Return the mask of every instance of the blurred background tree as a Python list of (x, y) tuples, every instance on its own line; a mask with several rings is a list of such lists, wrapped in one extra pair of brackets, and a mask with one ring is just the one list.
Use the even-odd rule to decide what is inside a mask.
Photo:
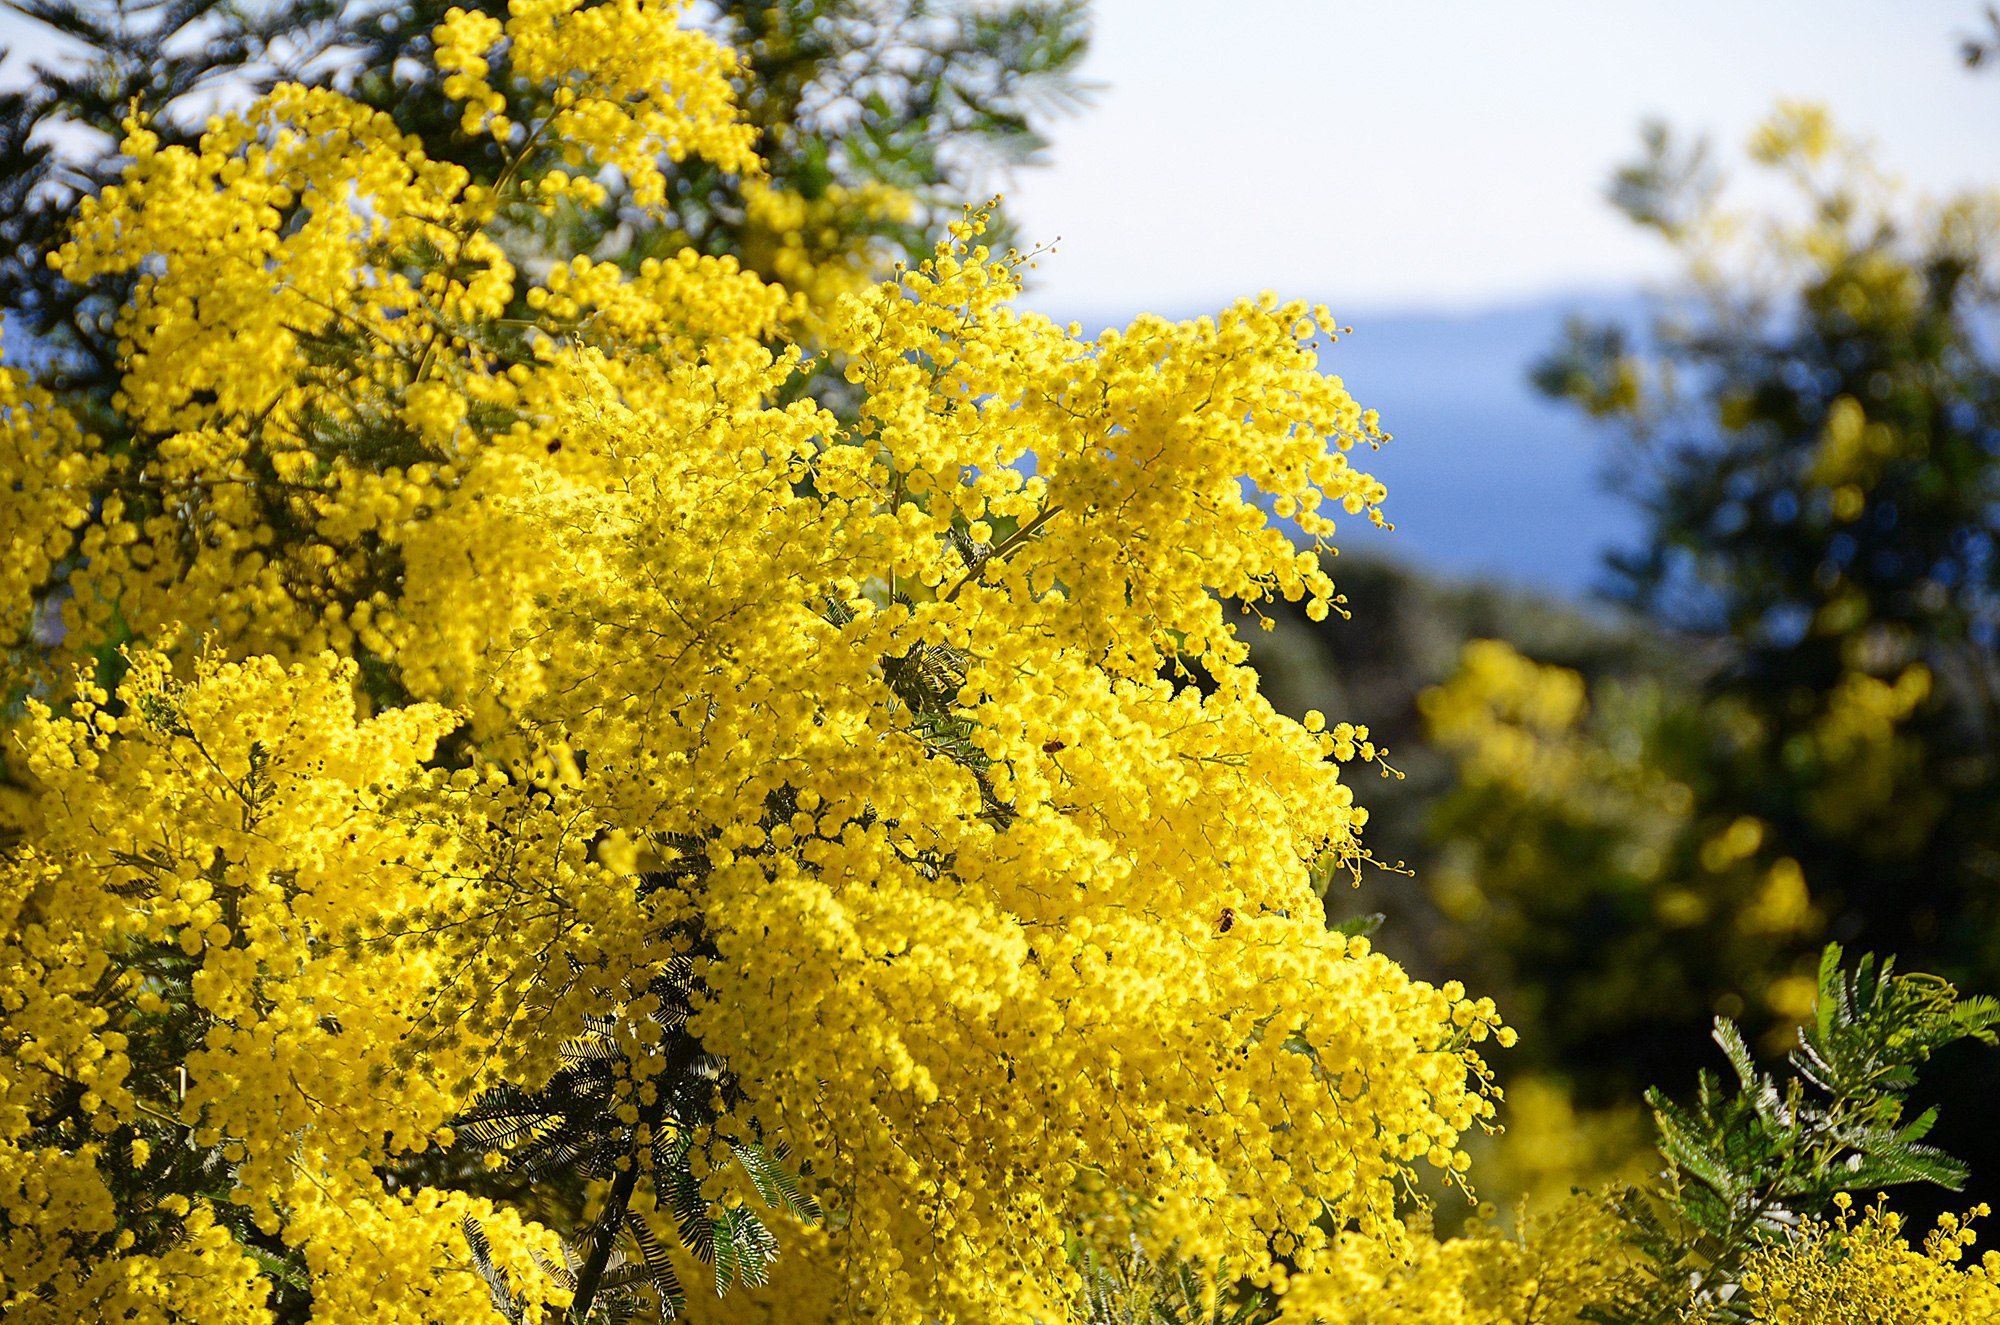
[(1975, 31), (1961, 38), (1960, 45), (1961, 57), (1968, 68), (1976, 70), (1987, 66), (2000, 52), (2000, 6), (1990, 4), (1984, 7)]
[[(1916, 203), (1815, 108), (1785, 106), (1754, 137), (1752, 204), (1737, 205), (1709, 148), (1649, 127), (1640, 160), (1615, 177), (1612, 201), (1674, 249), (1684, 275), (1641, 326), (1577, 322), (1534, 372), (1539, 387), (1586, 410), (1611, 434), (1611, 478), (1645, 516), (1641, 543), (1615, 557), (1607, 600), (1580, 606), (1488, 589), (1424, 584), (1413, 572), (1342, 558), (1340, 581), (1362, 619), (1393, 623), (1366, 634), (1287, 621), (1261, 645), (1265, 678), (1280, 705), (1367, 714), (1405, 779), (1368, 789), (1374, 850), (1416, 877), (1365, 880), (1352, 908), (1386, 912), (1382, 942), (1438, 976), (1468, 974), (1524, 1027), (1510, 1071), (1513, 1130), (1480, 1171), (1497, 1198), (1615, 1174), (1638, 1150), (1637, 1091), (1693, 1078), (1717, 1014), (1738, 1019), (1767, 1050), (1780, 1050), (1813, 1002), (1815, 951), (1826, 938), (1894, 951), (1975, 991), (2000, 990), (2000, 427), (2000, 198), (1976, 194)], [(1980, 1132), (1975, 1100), (2000, 1088), (1990, 1056), (1960, 1050), (1935, 1074), (1948, 1145), (1965, 1151), (1983, 1193), (2000, 1171), (2000, 1144)]]
[[(1539, 384), (1620, 426), (1622, 482), (1648, 516), (1646, 542), (1613, 562), (1621, 599), (1665, 630), (1715, 651), (1695, 704), (1697, 761), (1687, 770), (1695, 860), (1706, 869), (1732, 857), (1765, 880), (1802, 879), (1789, 961), (1777, 947), (1757, 980), (1728, 960), (1690, 967), (1710, 979), (1734, 975), (1765, 1025), (1794, 1020), (1806, 949), (1817, 933), (1892, 949), (1973, 989), (2000, 988), (2000, 594), (2000, 366), (1992, 333), (2000, 323), (2000, 199), (1987, 193), (1912, 205), (1859, 144), (1843, 139), (1818, 109), (1786, 105), (1752, 140), (1752, 160), (1786, 186), (1790, 206), (1731, 209), (1706, 153), (1649, 130), (1645, 158), (1619, 174), (1613, 200), (1683, 254), (1689, 279), (1642, 336), (1580, 325), (1538, 371)], [(1755, 929), (1759, 894), (1730, 887), (1733, 938)], [(1975, 1157), (1976, 1173), (2000, 1157), (1992, 1147)]]
[(1761, 857), (1796, 857), (1833, 934), (1899, 947), (1960, 974), (2000, 972), (2000, 937), (1990, 926), (2000, 869), (2000, 756), (1993, 727), (2000, 714), (2000, 561), (2000, 366), (1994, 354), (2000, 198), (1972, 195), (1907, 209), (1867, 155), (1809, 107), (1785, 107), (1755, 138), (1754, 160), (1789, 184), (1798, 206), (1790, 216), (1726, 211), (1701, 151), (1679, 152), (1664, 131), (1650, 133), (1646, 160), (1620, 174), (1615, 200), (1685, 253), (1692, 281), (1641, 342), (1610, 329), (1579, 328), (1538, 373), (1541, 384), (1624, 426), (1624, 483), (1648, 513), (1648, 541), (1614, 561), (1622, 598), (1664, 628), (1720, 647), (1704, 696), (1738, 714), (1745, 736), (1713, 764), (1706, 800), (1757, 819)]
[[(1507, 619), (1465, 647), (1448, 681), (1418, 699), (1433, 757), (1448, 758), (1450, 786), (1430, 801), (1416, 855), (1455, 969), (1473, 969), (1523, 1024), (1528, 1069), (1569, 1090), (1577, 1107), (1614, 1110), (1642, 1080), (1686, 1081), (1715, 1014), (1739, 1017), (1770, 1047), (1782, 1043), (1812, 1002), (1811, 950), (1825, 937), (1883, 947), (1978, 991), (2000, 988), (2000, 597), (2000, 368), (1995, 356), (2000, 200), (1975, 194), (1915, 205), (1816, 109), (1786, 106), (1755, 136), (1750, 155), (1769, 183), (1751, 210), (1733, 207), (1708, 150), (1649, 128), (1642, 160), (1618, 174), (1612, 199), (1677, 251), (1687, 276), (1642, 329), (1576, 322), (1535, 379), (1615, 429), (1614, 478), (1647, 519), (1643, 543), (1613, 559), (1613, 604), (1647, 645), (1613, 658), (1564, 652)], [(1971, 1102), (2000, 1086), (1987, 1059), (1971, 1054), (1938, 1074), (1950, 1143), (1968, 1152), (1975, 1176), (2000, 1172), (2000, 1146), (1980, 1131)]]

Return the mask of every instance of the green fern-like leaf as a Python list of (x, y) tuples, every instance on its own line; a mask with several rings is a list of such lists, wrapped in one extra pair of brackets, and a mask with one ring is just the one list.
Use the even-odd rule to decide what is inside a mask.
[(636, 1212), (628, 1212), (626, 1217), (627, 1227), (639, 1252), (646, 1279), (656, 1296), (663, 1315), (676, 1316), (686, 1305), (686, 1294), (664, 1246), (655, 1235), (648, 1218)]
[(1992, 1041), (2000, 1005), (1987, 998), (1960, 1000), (1951, 985), (1932, 976), (1898, 974), (1893, 960), (1866, 954), (1849, 965), (1837, 945), (1829, 945), (1821, 955), (1816, 1013), (1786, 1061), (1791, 1073), (1784, 1081), (1760, 1068), (1738, 1027), (1718, 1018), (1714, 1036), (1736, 1079), (1728, 1088), (1713, 1073), (1701, 1073), (1692, 1101), (1678, 1104), (1657, 1090), (1648, 1093), (1666, 1171), (1657, 1189), (1631, 1193), (1619, 1208), (1650, 1268), (1636, 1280), (1630, 1313), (1606, 1310), (1604, 1321), (1666, 1322), (1693, 1311), (1700, 1319), (1735, 1320), (1734, 1285), (1744, 1259), (1755, 1248), (1793, 1228), (1801, 1217), (1823, 1215), (1837, 1192), (1923, 1182), (1955, 1189), (1967, 1179), (1964, 1165), (1924, 1141), (1937, 1117), (1932, 1109), (1905, 1121), (1903, 1108), (1920, 1066), (1937, 1048), (1966, 1037)]

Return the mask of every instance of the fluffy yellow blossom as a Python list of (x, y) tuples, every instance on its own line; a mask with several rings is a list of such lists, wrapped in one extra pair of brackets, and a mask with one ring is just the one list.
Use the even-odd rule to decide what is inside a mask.
[[(835, 184), (813, 199), (754, 180), (743, 189), (746, 225), (742, 257), (751, 268), (804, 297), (807, 308), (829, 313), (843, 294), (859, 294), (876, 283), (877, 273), (893, 260), (886, 237), (867, 242), (864, 237), (880, 233), (882, 222), (907, 223), (915, 217), (915, 197), (881, 184), (849, 189)], [(818, 321), (806, 324), (816, 330)]]
[[(3, 1274), (10, 1319), (65, 1321), (95, 1316), (80, 1305), (131, 1299), (182, 1319), (258, 1319), (270, 1285), (233, 1229), (245, 1220), (306, 1251), (326, 1318), (342, 1318), (333, 1289), (375, 1296), (371, 1319), (465, 1320), (435, 1303), (469, 1300), (459, 1228), (468, 1199), (448, 1192), (412, 1200), (383, 1187), (370, 1164), (424, 1147), (478, 1083), (478, 1039), (435, 1035), (440, 985), (433, 962), (392, 935), (423, 907), (450, 909), (449, 872), (434, 811), (391, 813), (393, 801), (433, 780), (421, 765), (456, 718), (423, 705), (356, 722), (352, 664), (331, 659), (286, 669), (266, 658), (235, 665), (201, 661), (191, 683), (172, 682), (159, 655), (140, 656), (115, 696), (84, 683), (61, 718), (37, 703), (18, 733), (34, 795), (22, 845), (0, 864), (0, 1041), (9, 1065), (0, 1094), (0, 1195), (8, 1235)], [(237, 1221), (216, 1223), (210, 1205), (157, 1187), (204, 1178), (241, 1211)], [(213, 1153), (223, 1172), (190, 1175), (191, 1146)], [(393, 1260), (412, 1286), (355, 1271)], [(193, 1014), (193, 1022), (158, 1015), (169, 1001)]]
[(1977, 1240), (1971, 1222), (1990, 1213), (1982, 1205), (1963, 1218), (1945, 1214), (1917, 1249), (1903, 1235), (1903, 1219), (1879, 1201), (1857, 1217), (1843, 1200), (1841, 1213), (1832, 1221), (1811, 1220), (1782, 1244), (1751, 1256), (1743, 1280), (1752, 1320), (1762, 1325), (1923, 1325), (1933, 1322), (1976, 1322), (2000, 1319), (2000, 1256), (1988, 1250), (1976, 1263), (1965, 1263)]
[(1285, 1300), (1283, 1320), (1322, 1325), (1579, 1325), (1587, 1311), (1611, 1309), (1636, 1261), (1626, 1240), (1629, 1232), (1606, 1195), (1580, 1192), (1528, 1219), (1518, 1236), (1506, 1236), (1476, 1224), (1463, 1236), (1438, 1242), (1420, 1228), (1413, 1229), (1398, 1261), (1387, 1268), (1371, 1257), (1344, 1257), (1329, 1272), (1296, 1284)]
[[(79, 534), (66, 633), (17, 732), (29, 804), (0, 874), (5, 1292), (54, 1321), (105, 1275), (141, 1276), (168, 1311), (219, 1321), (309, 1309), (321, 1321), (491, 1319), (493, 1279), (529, 1314), (562, 1307), (580, 1276), (552, 1272), (685, 1198), (717, 1220), (756, 1206), (780, 1243), (770, 1274), (699, 1310), (787, 1319), (1046, 1320), (1081, 1301), (1074, 1239), (1180, 1257), (1213, 1275), (1279, 1285), (1336, 1270), (1385, 1275), (1403, 1243), (1397, 1202), (1417, 1164), (1463, 1175), (1466, 1136), (1492, 1119), (1483, 1048), (1512, 1041), (1490, 1001), (1413, 980), (1391, 959), (1329, 930), (1314, 879), (1362, 850), (1343, 761), (1374, 756), (1365, 727), (1287, 721), (1259, 693), (1232, 610), (1283, 596), (1323, 616), (1339, 599), (1322, 563), (1337, 512), (1379, 522), (1383, 487), (1349, 460), (1380, 428), (1315, 361), (1329, 314), (1264, 296), (1184, 324), (1150, 317), (1090, 339), (1018, 309), (1019, 259), (983, 248), (975, 214), (915, 270), (816, 307), (815, 357), (780, 335), (825, 290), (774, 287), (727, 258), (547, 263), (511, 256), (507, 218), (622, 173), (643, 205), (674, 161), (755, 172), (725, 92), (736, 62), (657, 4), (516, 2), (504, 23), (455, 13), (437, 43), (467, 124), (513, 154), (505, 180), (478, 184), (331, 90), (284, 87), (182, 151), (132, 126), (127, 181), (87, 206), (56, 263), (78, 278), (135, 270), (117, 467), (47, 410), (9, 415), (37, 521)], [(537, 1090), (586, 1044), (616, 1047), (602, 1123), (629, 1148), (569, 1185), (481, 1186), (522, 1149), (464, 1122), (493, 1089)], [(811, 1199), (779, 1213), (751, 1170), (715, 1157), (754, 1146), (779, 1156)], [(815, 401), (828, 369), (852, 386), (847, 415)], [(690, 1199), (650, 1157), (678, 1137)], [(147, 1268), (199, 1243), (211, 1271)], [(1265, 514), (1290, 510), (1303, 549)]]
[[(36, 597), (54, 578), (55, 569), (72, 552), (73, 531), (90, 520), (91, 492), (106, 470), (94, 439), (87, 438), (47, 392), (31, 384), (18, 370), (0, 369), (0, 473), (8, 480), (0, 485), (0, 660), (29, 643), (36, 623)], [(16, 679), (7, 661), (0, 661), (0, 693), (12, 688)]]
[[(97, 518), (82, 532), (65, 627), (87, 642), (119, 617), (143, 632), (180, 618), (281, 656), (390, 647), (374, 612), (402, 572), (404, 534), (458, 491), (469, 464), (494, 445), (548, 444), (521, 415), (561, 385), (563, 349), (589, 347), (654, 365), (689, 355), (698, 341), (756, 341), (794, 307), (788, 294), (742, 272), (731, 257), (649, 262), (635, 277), (579, 257), (526, 284), (509, 255), (511, 213), (549, 204), (558, 177), (595, 188), (568, 155), (620, 172), (644, 201), (659, 194), (658, 161), (698, 157), (725, 171), (758, 167), (727, 94), (733, 54), (675, 23), (672, 4), (519, 5), (501, 34), (490, 19), (456, 14), (440, 31), (441, 57), (459, 80), (488, 65), (475, 47), (505, 39), (506, 82), (525, 101), (504, 179), (481, 185), (459, 165), (432, 160), (390, 120), (327, 89), (282, 85), (241, 115), (214, 121), (196, 148), (163, 148), (141, 122), (128, 126), (126, 179), (82, 204), (73, 235), (49, 260), (74, 281), (137, 271), (136, 293), (117, 324), (127, 359), (118, 407), (143, 442), (116, 472)], [(532, 334), (502, 330), (502, 317), (538, 313)], [(61, 507), (45, 501), (37, 521), (59, 518)]]

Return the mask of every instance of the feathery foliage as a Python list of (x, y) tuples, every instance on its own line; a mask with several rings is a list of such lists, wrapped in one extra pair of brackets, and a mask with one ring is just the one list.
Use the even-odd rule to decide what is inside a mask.
[(1692, 1307), (1715, 1321), (1752, 1319), (1748, 1308), (1732, 1306), (1748, 1258), (1832, 1209), (1836, 1195), (1923, 1182), (1957, 1190), (1967, 1177), (1964, 1164), (1923, 1141), (1938, 1116), (1933, 1108), (1908, 1117), (1908, 1101), (1920, 1067), (1938, 1049), (1967, 1038), (1995, 1044), (2000, 1001), (1986, 996), (1960, 998), (1950, 984), (1928, 974), (1897, 975), (1892, 960), (1865, 955), (1846, 968), (1838, 945), (1828, 945), (1821, 956), (1815, 1011), (1780, 1075), (1761, 1070), (1734, 1022), (1718, 1017), (1714, 1037), (1732, 1068), (1733, 1082), (1703, 1072), (1692, 1100), (1679, 1104), (1657, 1089), (1649, 1093), (1665, 1168), (1657, 1187), (1628, 1190), (1619, 1203), (1649, 1268), (1629, 1302), (1601, 1314), (1602, 1320), (1637, 1324), (1675, 1320)]

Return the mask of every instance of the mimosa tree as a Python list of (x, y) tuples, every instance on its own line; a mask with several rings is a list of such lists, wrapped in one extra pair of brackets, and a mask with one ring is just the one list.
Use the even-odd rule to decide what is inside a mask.
[(16, 372), (0, 436), (0, 590), (16, 704), (0, 879), (0, 1298), (10, 1319), (462, 1320), (688, 1312), (703, 1318), (1053, 1320), (1085, 1301), (1087, 1248), (1139, 1249), (1214, 1286), (1389, 1264), (1405, 1253), (1399, 1199), (1418, 1163), (1462, 1173), (1461, 1135), (1492, 1117), (1480, 1042), (1505, 1037), (1490, 1003), (1424, 984), (1325, 922), (1322, 887), (1365, 855), (1343, 764), (1374, 757), (1364, 728), (1282, 718), (1260, 697), (1236, 624), (1275, 597), (1338, 606), (1321, 560), (1336, 511), (1374, 519), (1383, 489), (1347, 459), (1377, 426), (1315, 362), (1328, 314), (1265, 297), (1183, 325), (1150, 318), (1091, 340), (1015, 308), (1022, 258), (986, 249), (973, 211), (921, 266), (854, 293), (773, 285), (725, 254), (529, 264), (511, 241), (566, 204), (658, 206), (688, 169), (758, 180), (762, 166), (730, 89), (738, 57), (650, 1), (517, 0), (505, 20), (454, 10), (435, 34), (436, 61), (465, 133), (499, 149), (441, 161), (383, 114), (330, 89), (285, 85), (181, 147), (131, 122), (123, 180), (85, 203), (52, 263), (70, 282), (127, 281), (113, 426), (92, 433)]

